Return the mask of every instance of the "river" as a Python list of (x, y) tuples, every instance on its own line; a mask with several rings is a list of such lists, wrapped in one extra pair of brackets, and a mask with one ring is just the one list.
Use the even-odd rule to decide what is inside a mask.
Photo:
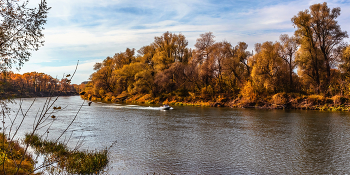
[[(109, 164), (106, 170), (110, 174), (248, 174), (350, 174), (350, 112), (330, 112), (290, 110), (264, 110), (173, 106), (174, 110), (164, 111), (155, 106), (146, 106), (106, 103), (92, 103), (90, 107), (85, 103), (74, 122), (63, 139), (72, 135), (68, 144), (72, 149), (83, 135), (84, 143), (80, 149), (85, 150), (101, 150), (109, 146)], [(76, 114), (83, 101), (78, 95), (69, 97), (60, 97), (54, 106), (60, 106), (65, 109), (57, 110), (54, 121), (49, 131), (48, 138), (54, 139), (67, 127)], [(34, 104), (19, 131), (19, 137), (23, 137), (24, 133), (30, 131), (35, 117), (47, 98), (37, 98)], [(23, 108), (27, 109), (34, 98), (23, 99)], [(18, 107), (19, 103), (9, 105), (14, 112)], [(10, 116), (14, 118), (14, 113)]]

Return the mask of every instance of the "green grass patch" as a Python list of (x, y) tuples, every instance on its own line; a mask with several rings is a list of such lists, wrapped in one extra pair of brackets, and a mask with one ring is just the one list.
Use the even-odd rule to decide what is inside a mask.
[(36, 135), (32, 136), (27, 134), (25, 138), (25, 143), (29, 144), (33, 147), (39, 152), (47, 156), (52, 160), (58, 162), (59, 168), (63, 169), (69, 173), (74, 174), (98, 174), (106, 167), (108, 162), (107, 153), (107, 149), (100, 151), (96, 152), (90, 151), (85, 151), (69, 150), (65, 144), (53, 141), (43, 140)]

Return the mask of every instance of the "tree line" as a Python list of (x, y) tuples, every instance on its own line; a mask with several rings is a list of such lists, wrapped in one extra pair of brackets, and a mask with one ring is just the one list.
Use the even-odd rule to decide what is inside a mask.
[(202, 99), (212, 99), (220, 95), (230, 99), (241, 99), (247, 102), (255, 102), (259, 99), (269, 98), (278, 93), (296, 93), (308, 95), (315, 94), (331, 97), (337, 95), (346, 96), (350, 95), (349, 77), (350, 65), (350, 46), (343, 40), (348, 37), (347, 32), (342, 30), (336, 19), (340, 16), (340, 8), (329, 8), (326, 3), (311, 5), (309, 9), (300, 12), (291, 19), (293, 25), (296, 29), (293, 37), (286, 34), (280, 35), (279, 40), (274, 42), (270, 41), (255, 44), (254, 51), (247, 51), (248, 45), (244, 42), (238, 42), (235, 46), (227, 41), (215, 41), (214, 33), (208, 32), (203, 34), (197, 39), (193, 49), (188, 47), (188, 41), (184, 35), (167, 32), (160, 36), (155, 37), (152, 43), (137, 50), (128, 48), (123, 52), (117, 53), (112, 57), (107, 57), (103, 62), (94, 64), (94, 72), (90, 77), (90, 82), (84, 86), (85, 98), (92, 97), (98, 98), (113, 97), (122, 94), (149, 94), (153, 97), (163, 97), (168, 95), (183, 97), (197, 95)]
[(70, 80), (65, 77), (60, 80), (44, 73), (33, 72), (21, 74), (10, 72), (12, 71), (5, 71), (0, 73), (0, 89), (1, 97), (6, 98), (12, 95), (19, 97), (42, 96), (56, 95), (60, 92), (75, 92), (76, 90), (75, 86), (70, 84)]

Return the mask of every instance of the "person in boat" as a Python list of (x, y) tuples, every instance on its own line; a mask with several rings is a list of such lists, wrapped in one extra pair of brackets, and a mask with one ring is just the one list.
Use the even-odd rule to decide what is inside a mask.
[(162, 106), (161, 105), (161, 109), (164, 110), (169, 110), (171, 107), (169, 105), (165, 104)]

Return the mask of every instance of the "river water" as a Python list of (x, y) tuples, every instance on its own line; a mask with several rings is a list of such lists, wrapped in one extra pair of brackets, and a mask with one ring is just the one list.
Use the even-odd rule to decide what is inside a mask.
[[(83, 136), (84, 143), (80, 149), (89, 150), (101, 150), (109, 146), (109, 164), (106, 170), (109, 174), (245, 174), (350, 174), (350, 113), (344, 112), (327, 112), (292, 110), (263, 110), (220, 108), (187, 107), (173, 106), (174, 110), (164, 111), (155, 106), (146, 106), (105, 103), (94, 103), (90, 106), (85, 102), (78, 114), (78, 110), (83, 101), (79, 96), (71, 97), (60, 97), (54, 106), (60, 106), (65, 109), (57, 110), (55, 119), (49, 118), (47, 122), (54, 121), (49, 131), (48, 138), (54, 139), (67, 127), (76, 114), (77, 118), (71, 126), (67, 133), (62, 139), (68, 139), (72, 135), (68, 144), (72, 149)], [(37, 98), (22, 126), (19, 131), (19, 138), (31, 130), (35, 117), (47, 98)], [(23, 99), (23, 108), (27, 109), (34, 98)], [(13, 112), (18, 108), (19, 103), (10, 105)]]

